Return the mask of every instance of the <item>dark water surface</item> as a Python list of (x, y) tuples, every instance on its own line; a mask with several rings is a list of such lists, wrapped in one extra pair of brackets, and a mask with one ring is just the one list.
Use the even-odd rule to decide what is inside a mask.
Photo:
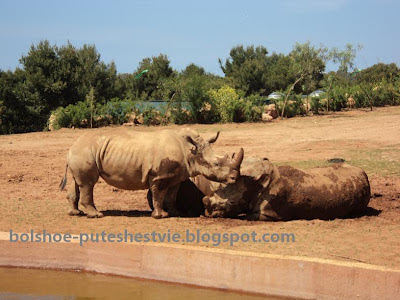
[(31, 300), (45, 299), (43, 300), (86, 299), (169, 299), (173, 300), (180, 299), (190, 300), (205, 299), (247, 300), (266, 299), (273, 300), (274, 298), (242, 294), (209, 289), (195, 288), (182, 285), (162, 283), (151, 281), (141, 280), (112, 276), (78, 272), (13, 268), (0, 268), (0, 299), (12, 300), (16, 299)]

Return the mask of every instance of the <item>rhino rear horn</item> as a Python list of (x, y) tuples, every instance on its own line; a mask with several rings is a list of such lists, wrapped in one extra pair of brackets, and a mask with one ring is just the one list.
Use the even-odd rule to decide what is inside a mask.
[(216, 142), (217, 138), (218, 139), (220, 132), (219, 130), (216, 135), (208, 140), (208, 143), (211, 144), (215, 142)]

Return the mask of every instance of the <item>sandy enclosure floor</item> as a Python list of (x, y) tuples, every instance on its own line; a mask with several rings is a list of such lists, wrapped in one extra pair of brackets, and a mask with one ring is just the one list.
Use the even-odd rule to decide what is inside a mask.
[[(151, 218), (145, 191), (124, 191), (116, 189), (101, 181), (95, 186), (95, 204), (107, 216), (101, 219), (88, 219), (84, 217), (71, 217), (66, 214), (67, 208), (66, 192), (59, 192), (58, 186), (65, 169), (65, 160), (68, 149), (83, 132), (90, 130), (64, 129), (54, 132), (46, 132), (0, 136), (0, 231), (28, 232), (32, 229), (37, 232), (44, 230), (54, 233), (76, 233), (97, 232), (117, 233), (125, 231), (145, 233), (155, 231), (159, 233), (176, 232), (184, 235), (187, 229), (193, 232), (199, 229), (203, 233), (274, 233), (295, 233), (295, 243), (237, 243), (233, 246), (222, 243), (217, 247), (257, 252), (325, 258), (348, 261), (358, 261), (400, 269), (400, 107), (377, 108), (372, 112), (365, 110), (350, 111), (310, 117), (300, 117), (263, 124), (190, 125), (207, 138), (220, 129), (221, 135), (213, 147), (217, 154), (231, 153), (243, 146), (246, 156), (267, 157), (275, 164), (289, 164), (304, 168), (326, 164), (327, 159), (335, 157), (345, 158), (348, 163), (364, 168), (370, 179), (373, 196), (370, 203), (371, 213), (357, 218), (338, 219), (329, 221), (313, 220), (299, 220), (287, 222), (268, 222), (225, 219), (191, 218), (173, 218), (157, 220)], [(136, 126), (128, 130), (148, 131), (161, 130), (165, 128), (179, 128), (179, 126), (157, 127), (146, 127)], [(100, 128), (93, 131), (106, 131), (111, 128)], [(201, 243), (206, 247), (214, 247), (209, 243)]]

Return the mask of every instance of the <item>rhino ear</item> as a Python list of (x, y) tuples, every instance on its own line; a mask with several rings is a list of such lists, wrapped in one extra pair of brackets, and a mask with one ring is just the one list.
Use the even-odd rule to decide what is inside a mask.
[(218, 139), (220, 132), (219, 130), (216, 135), (208, 140), (208, 143), (211, 144), (215, 142), (216, 142), (217, 138)]
[(198, 151), (198, 145), (191, 137), (187, 135), (188, 136), (185, 136), (186, 141), (195, 147), (196, 148), (192, 149), (190, 150), (196, 152)]

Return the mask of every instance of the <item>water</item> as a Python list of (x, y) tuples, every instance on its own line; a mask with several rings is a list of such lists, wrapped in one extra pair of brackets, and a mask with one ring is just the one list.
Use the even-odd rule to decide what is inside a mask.
[(274, 298), (219, 291), (215, 290), (190, 287), (182, 285), (162, 283), (150, 281), (87, 273), (46, 270), (23, 269), (17, 268), (0, 268), (0, 299), (3, 300), (40, 300), (57, 300), (120, 299), (133, 299), (137, 300), (146, 299), (167, 299), (175, 300), (179, 299), (192, 300), (203, 299), (228, 300), (247, 300), (266, 299), (273, 300)]

